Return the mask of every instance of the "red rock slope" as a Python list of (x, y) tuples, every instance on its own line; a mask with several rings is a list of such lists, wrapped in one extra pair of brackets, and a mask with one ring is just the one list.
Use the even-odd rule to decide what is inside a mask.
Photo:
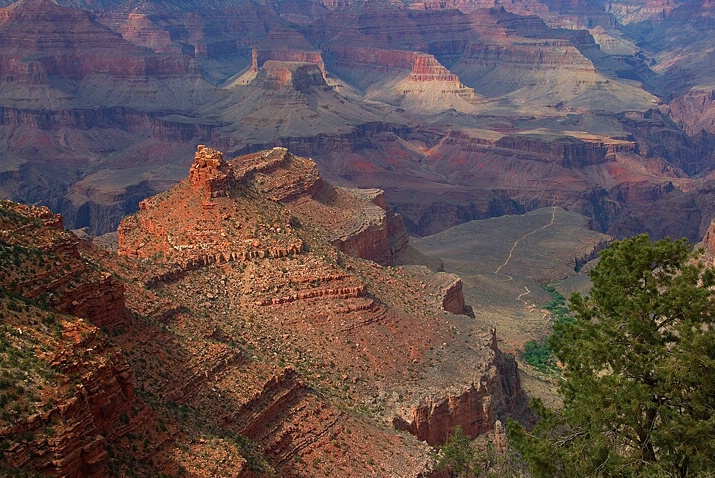
[(108, 443), (124, 434), (119, 418), (129, 410), (134, 397), (133, 374), (121, 352), (96, 326), (113, 326), (126, 320), (123, 287), (112, 275), (100, 271), (80, 255), (78, 238), (63, 230), (61, 218), (52, 214), (45, 208), (22, 206), (0, 200), (0, 365), (0, 385), (2, 453), (0, 457), (0, 474), (13, 469), (27, 469), (51, 476), (106, 477), (109, 469)]
[[(3, 258), (20, 264), (18, 276), (6, 277), (5, 287), (16, 287), (14, 295), (3, 295), (6, 336), (17, 349), (38, 348), (42, 363), (32, 362), (37, 399), (21, 398), (17, 414), (7, 416), (2, 429), (13, 445), (3, 452), (0, 467), (19, 467), (58, 476), (102, 476), (126, 473), (209, 476), (432, 476), (430, 445), (441, 444), (456, 425), (473, 436), (490, 432), (498, 418), (523, 414), (524, 400), (514, 359), (498, 350), (495, 334), (477, 320), (460, 314), (464, 308), (460, 279), (448, 274), (435, 275), (424, 268), (383, 266), (374, 261), (393, 264), (409, 245), (400, 218), (386, 208), (381, 192), (335, 188), (320, 178), (313, 162), (278, 148), (225, 161), (220, 152), (200, 146), (187, 179), (165, 193), (143, 201), (140, 211), (122, 222), (118, 257), (95, 249), (59, 229), (57, 217), (44, 210), (6, 204), (2, 236)], [(44, 249), (51, 255), (50, 270), (87, 271), (70, 282), (83, 294), (68, 295), (60, 271), (48, 275), (50, 288), (38, 298), (75, 300), (78, 312), (90, 288), (78, 285), (95, 274), (123, 281), (116, 297), (126, 305), (124, 319), (105, 324), (112, 342), (99, 330), (78, 318), (57, 315), (55, 307), (30, 300), (20, 278), (42, 277)], [(112, 311), (112, 302), (97, 310)]]
[[(453, 308), (459, 284), (443, 284), (422, 272), (382, 267), (363, 258), (389, 262), (407, 244), (399, 219), (385, 209), (380, 194), (337, 189), (319, 179), (313, 163), (279, 148), (224, 162), (219, 152), (199, 146), (189, 179), (166, 193), (144, 201), (138, 214), (125, 220), (120, 229), (120, 253), (157, 261), (164, 269), (147, 271), (143, 282), (188, 309), (205, 310), (210, 320), (200, 323), (180, 313), (171, 321), (196, 336), (209, 336), (217, 330), (236, 341), (249, 340), (255, 354), (265, 360), (292, 364), (290, 369), (271, 379), (271, 390), (243, 398), (235, 396), (228, 373), (214, 380), (218, 393), (236, 397), (238, 412), (219, 407), (222, 420), (271, 447), (280, 437), (288, 451), (301, 440), (298, 435), (263, 431), (253, 420), (270, 421), (272, 412), (289, 422), (278, 429), (292, 426), (294, 400), (316, 400), (307, 389), (324, 389), (329, 402), (366, 409), (371, 420), (387, 421), (433, 444), (442, 442), (451, 428), (459, 424), (472, 435), (488, 431), (496, 418), (522, 404), (514, 361), (496, 350), (493, 334), (486, 333), (475, 320), (439, 311), (444, 303)], [(286, 450), (276, 466), (299, 470), (306, 453), (325, 453), (322, 447), (297, 452), (302, 458), (290, 458)], [(466, 344), (453, 334), (467, 336)], [(270, 391), (277, 387), (285, 392)]]

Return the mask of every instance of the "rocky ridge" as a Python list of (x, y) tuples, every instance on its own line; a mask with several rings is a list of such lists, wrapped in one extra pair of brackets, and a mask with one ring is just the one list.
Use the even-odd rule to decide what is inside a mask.
[[(199, 261), (201, 268), (193, 269), (192, 249), (181, 249), (181, 255), (189, 268), (175, 279), (154, 282), (153, 286), (173, 297), (187, 286), (218, 267), (223, 270), (218, 292), (208, 292), (205, 306), (217, 317), (229, 310), (242, 310), (258, 323), (269, 320), (276, 335), (286, 337), (295, 345), (311, 344), (309, 356), (322, 363), (332, 362), (334, 368), (305, 378), (331, 383), (342, 370), (350, 377), (348, 394), (361, 394), (372, 388), (370, 376), (378, 371), (385, 371), (377, 392), (379, 408), (389, 418), (393, 397), (401, 396), (421, 404), (417, 388), (396, 381), (392, 374), (404, 375), (400, 368), (408, 365), (418, 382), (436, 380), (439, 373), (419, 365), (422, 361), (452, 363), (457, 353), (431, 357), (423, 337), (408, 347), (387, 345), (396, 341), (415, 341), (407, 325), (408, 317), (393, 300), (401, 281), (418, 281), (421, 275), (398, 273), (400, 280), (389, 280), (389, 289), (376, 288), (375, 279), (387, 271), (361, 258), (392, 260), (384, 226), (382, 231), (373, 227), (371, 214), (379, 213), (384, 218), (387, 214), (382, 196), (373, 191), (364, 193), (333, 188), (318, 178), (314, 164), (279, 148), (221, 163), (219, 152), (199, 146), (191, 178), (204, 177), (204, 182), (186, 182), (147, 203), (134, 218), (127, 218), (120, 230), (120, 253), (136, 254), (135, 245), (139, 240), (148, 251), (141, 253), (143, 257), (155, 256), (160, 244), (167, 263), (179, 256), (168, 244), (169, 233), (157, 235), (156, 219), (172, 225), (171, 241), (179, 241), (177, 226), (188, 220), (195, 224), (215, 225), (224, 224), (232, 207), (231, 218), (243, 218), (249, 201), (271, 201), (257, 212), (258, 217), (270, 213), (274, 219), (256, 224), (235, 224), (226, 238), (239, 239), (244, 235), (249, 248), (261, 250), (268, 241), (303, 241), (304, 247), (284, 255), (268, 253), (236, 257), (226, 252), (216, 261)], [(255, 410), (256, 405), (269, 398), (259, 394), (240, 407), (261, 423), (269, 419), (263, 409), (282, 410), (295, 401), (314, 400), (290, 371), (285, 371), (267, 390), (282, 389), (265, 393), (276, 398)], [(425, 303), (439, 310), (444, 306), (454, 311), (462, 301), (458, 280), (446, 277), (432, 286), (441, 298)], [(475, 337), (474, 347), (487, 353), (493, 380), (504, 380), (519, 389), (517, 378), (488, 345)], [(485, 423), (522, 403), (517, 395), (509, 392), (508, 399), (491, 403), (482, 393), (472, 397), (472, 403), (484, 403), (479, 410), (489, 410)], [(451, 427), (476, 419), (470, 412), (463, 410), (444, 423), (435, 422), (434, 445), (443, 441)], [(238, 421), (240, 429), (266, 443), (277, 443), (275, 434), (264, 435), (238, 413), (230, 421)], [(229, 250), (220, 241), (203, 238), (195, 244), (202, 255)], [(214, 194), (217, 190), (212, 178), (224, 178), (227, 171), (232, 171), (234, 188), (226, 194)], [(337, 231), (346, 229), (354, 231), (352, 243), (364, 246), (346, 247), (352, 241), (346, 235), (336, 249), (326, 248)], [(354, 228), (349, 224), (362, 216), (368, 227)], [(380, 364), (384, 360), (386, 344), (393, 354), (389, 362)], [(226, 225), (213, 230), (212, 237), (221, 237)], [(281, 354), (287, 351), (279, 342), (271, 349)], [(223, 290), (242, 290), (238, 297), (224, 294)], [(465, 377), (463, 393), (470, 394), (469, 378)], [(433, 333), (442, 337), (441, 326), (437, 320)], [(288, 452), (280, 452), (280, 463), (288, 459)], [(356, 349), (349, 344), (354, 340), (364, 343)], [(184, 206), (176, 207), (184, 194), (187, 198)], [(396, 335), (386, 334), (388, 330), (400, 331)], [(207, 174), (197, 174), (202, 165)], [(370, 213), (360, 212), (360, 203)], [(282, 270), (270, 265), (277, 261)], [(216, 158), (212, 166), (206, 158)], [(400, 232), (396, 222), (391, 229)], [(354, 354), (363, 357), (355, 363)], [(172, 211), (163, 205), (173, 204)], [(277, 315), (283, 320), (273, 322)]]
[[(242, 196), (253, 192), (277, 203), (305, 202), (320, 194), (353, 202), (352, 212), (333, 225), (337, 236), (330, 241), (341, 251), (353, 256), (388, 263), (407, 245), (407, 236), (399, 217), (389, 210), (381, 191), (336, 190), (324, 185), (314, 162), (291, 155), (285, 148), (245, 156), (231, 163), (224, 162), (222, 153), (200, 145), (190, 172), (188, 184), (173, 195), (174, 202), (180, 200), (183, 207), (178, 209), (176, 202), (167, 205), (162, 196), (142, 201), (138, 215), (123, 222), (119, 229), (119, 253), (133, 257), (150, 257), (157, 254), (165, 255), (168, 261), (178, 260), (182, 267), (257, 258), (278, 258), (300, 254), (304, 248), (303, 241), (295, 232), (289, 220), (282, 224), (241, 224), (236, 221), (235, 211), (229, 211), (231, 195)], [(199, 201), (202, 207), (197, 211), (207, 219), (180, 217), (187, 227), (177, 229), (177, 217), (197, 208), (191, 206)], [(222, 224), (217, 230), (208, 229), (212, 222)], [(226, 198), (222, 204), (211, 199)], [(253, 217), (245, 214), (245, 220)]]
[(100, 271), (80, 253), (80, 241), (72, 234), (63, 230), (61, 218), (47, 209), (20, 205), (4, 201), (0, 203), (0, 259), (3, 271), (0, 275), (0, 315), (2, 319), (2, 345), (0, 355), (3, 372), (0, 395), (3, 405), (0, 427), (3, 443), (0, 469), (27, 469), (53, 476), (107, 476), (109, 468), (108, 444), (127, 433), (118, 418), (129, 411), (134, 397), (133, 373), (122, 353), (97, 327), (115, 327), (126, 320), (123, 285), (109, 273)]
[[(218, 473), (239, 476), (314, 476), (315, 472), (348, 473), (352, 476), (394, 475), (431, 476), (428, 444), (441, 444), (457, 424), (474, 435), (488, 433), (496, 419), (523, 414), (525, 404), (514, 363), (495, 348), (494, 334), (465, 314), (460, 279), (448, 274), (435, 275), (424, 268), (383, 267), (372, 260), (395, 263), (409, 246), (399, 216), (389, 211), (381, 192), (336, 188), (321, 179), (313, 162), (277, 148), (225, 161), (221, 152), (200, 145), (187, 179), (164, 194), (145, 200), (139, 212), (123, 221), (119, 236), (119, 257), (73, 239), (81, 264), (92, 264), (124, 283), (122, 299), (127, 311), (123, 321), (103, 324), (116, 344), (110, 347), (103, 331), (67, 315), (61, 322), (81, 324), (75, 349), (90, 370), (101, 357), (110, 357), (82, 376), (87, 392), (77, 389), (88, 405), (79, 407), (71, 441), (83, 449), (78, 462), (74, 444), (55, 449), (52, 440), (21, 440), (2, 457), (13, 466), (75, 476), (81, 468), (92, 476), (121, 473), (124, 469), (175, 476), (183, 470), (199, 473), (201, 463)], [(28, 226), (20, 230), (11, 219), (3, 228), (21, 239), (25, 229), (42, 243), (55, 235), (72, 236), (56, 228), (58, 218), (41, 209), (6, 204), (2, 210)], [(23, 315), (28, 331), (11, 335), (19, 341), (43, 332), (42, 322)], [(44, 458), (51, 449), (58, 468), (47, 468), (44, 460), (27, 459), (33, 449)], [(39, 302), (29, 314), (51, 314), (54, 308)], [(55, 411), (31, 425), (45, 431)], [(450, 407), (435, 404), (458, 400), (462, 405)], [(22, 251), (21, 262), (34, 255)], [(15, 244), (5, 249), (26, 251)], [(29, 266), (17, 270), (27, 277)]]

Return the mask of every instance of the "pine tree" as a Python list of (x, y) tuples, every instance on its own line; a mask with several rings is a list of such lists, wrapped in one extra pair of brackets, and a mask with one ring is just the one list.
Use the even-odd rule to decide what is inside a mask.
[(563, 410), (549, 411), (538, 401), (534, 407), (541, 420), (530, 433), (513, 421), (509, 427), (510, 441), (526, 458), (534, 475), (540, 477), (615, 476), (621, 477), (696, 476), (715, 476), (715, 275), (713, 270), (705, 267), (685, 241), (662, 240), (652, 243), (646, 234), (615, 243), (606, 251), (590, 274), (593, 286), (588, 296), (573, 295), (570, 302), (576, 321), (557, 324), (549, 344), (563, 367), (563, 380), (559, 389), (564, 401)]

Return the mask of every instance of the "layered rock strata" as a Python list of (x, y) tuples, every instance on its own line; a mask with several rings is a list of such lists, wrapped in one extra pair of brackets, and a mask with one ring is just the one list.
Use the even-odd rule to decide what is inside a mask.
[[(160, 254), (176, 261), (182, 269), (189, 270), (209, 264), (249, 260), (255, 258), (278, 258), (300, 254), (304, 249), (303, 240), (298, 237), (290, 223), (254, 224), (237, 222), (235, 218), (236, 208), (230, 201), (231, 196), (243, 197), (258, 194), (274, 202), (286, 204), (303, 199), (310, 199), (325, 188), (312, 161), (293, 156), (282, 148), (245, 156), (229, 163), (225, 162), (221, 153), (210, 148), (199, 146), (186, 188), (181, 186), (173, 198), (185, 207), (178, 209), (176, 203), (169, 204), (159, 198), (142, 201), (137, 215), (122, 222), (119, 229), (119, 253), (134, 257), (149, 257)], [(354, 199), (356, 205), (353, 215), (345, 216), (343, 224), (335, 226), (341, 233), (333, 242), (345, 253), (387, 264), (406, 246), (407, 237), (399, 216), (389, 211), (381, 191), (374, 190), (365, 193), (356, 191), (346, 193)], [(196, 221), (187, 230), (171, 231), (188, 220)], [(192, 217), (200, 211), (188, 206), (197, 199), (201, 201), (200, 217)], [(169, 280), (181, 272), (166, 271), (162, 273)], [(148, 233), (148, 237), (137, 234), (136, 224)]]
[(44, 302), (62, 312), (85, 318), (100, 327), (121, 323), (127, 317), (124, 302), (124, 286), (109, 273), (94, 269), (81, 258), (79, 239), (73, 233), (64, 231), (61, 216), (53, 214), (45, 207), (20, 206), (6, 201), (0, 201), (0, 209), (4, 215), (0, 232), (0, 240), (4, 251), (26, 259), (4, 274), (2, 282), (7, 289), (30, 299)]
[(126, 433), (118, 419), (129, 411), (134, 399), (133, 373), (122, 353), (97, 327), (116, 327), (126, 320), (123, 286), (108, 273), (99, 271), (98, 265), (89, 261), (80, 252), (78, 238), (63, 230), (61, 218), (45, 208), (22, 206), (3, 200), (0, 205), (0, 310), (3, 339), (0, 354), (3, 373), (2, 395), (3, 411), (0, 421), (0, 434), (3, 438), (0, 470), (27, 470), (49, 476), (100, 477), (109, 475), (108, 444)]
[(408, 237), (400, 217), (388, 208), (383, 191), (379, 190), (347, 190), (348, 194), (367, 203), (367, 207), (361, 210), (361, 214), (354, 222), (344, 225), (339, 235), (331, 240), (331, 244), (335, 246), (340, 251), (352, 256), (371, 260), (383, 264), (389, 264), (408, 245)]
[(520, 383), (514, 358), (499, 351), (497, 345), (496, 331), (493, 329), (491, 336), (486, 339), (493, 354), (488, 360), (489, 368), (478, 383), (466, 384), (463, 388), (451, 387), (445, 397), (443, 391), (432, 390), (433, 396), (420, 398), (412, 407), (402, 407), (393, 419), (393, 426), (400, 430), (404, 430), (433, 445), (443, 444), (447, 439), (454, 428), (458, 426), (468, 435), (474, 437), (493, 430), (496, 419), (502, 419), (510, 411), (524, 406)]
[[(133, 399), (133, 387), (132, 374), (125, 360), (117, 350), (108, 345), (97, 329), (85, 323), (76, 323), (76, 319), (68, 318), (63, 325), (63, 338), (68, 344), (53, 344), (57, 351), (56, 355), (43, 358), (51, 364), (52, 368), (78, 381), (75, 386), (65, 391), (66, 395), (51, 402), (49, 409), (29, 416), (10, 426), (0, 428), (0, 432), (10, 445), (4, 452), (4, 458), (10, 468), (35, 470), (51, 476), (86, 477), (107, 477), (109, 460), (107, 449), (108, 442), (122, 435), (118, 420), (121, 415), (128, 412)], [(89, 358), (83, 352), (88, 349), (92, 351)], [(22, 436), (31, 438), (17, 439)]]
[[(147, 200), (137, 216), (125, 220), (120, 231), (120, 252), (125, 256), (142, 258), (139, 267), (155, 269), (205, 256), (226, 258), (203, 263), (199, 268), (178, 269), (175, 275), (153, 281), (151, 290), (142, 289), (140, 295), (156, 294), (168, 302), (160, 307), (143, 307), (141, 312), (155, 314), (172, 328), (193, 339), (186, 346), (191, 352), (182, 377), (162, 377), (150, 387), (161, 393), (163, 383), (173, 384), (163, 398), (198, 410), (227, 429), (252, 439), (278, 474), (293, 474), (326, 469), (368, 477), (373, 470), (367, 455), (389, 475), (401, 468), (410, 476), (429, 476), (424, 446), (417, 439), (439, 444), (457, 424), (473, 435), (492, 429), (495, 420), (510, 414), (520, 415), (524, 401), (514, 364), (497, 352), (493, 334), (484, 339), (476, 321), (461, 314), (465, 308), (459, 280), (456, 276), (378, 265), (375, 260), (390, 263), (393, 255), (408, 244), (399, 216), (391, 216), (380, 190), (357, 191), (334, 187), (321, 179), (313, 162), (277, 148), (222, 162), (217, 151), (201, 147), (189, 174), (202, 181), (185, 181), (162, 195)], [(228, 248), (299, 240), (304, 244), (300, 251), (283, 256), (265, 254), (246, 259), (228, 258)], [(370, 410), (367, 417), (359, 419), (322, 399), (314, 390), (325, 390), (336, 403), (347, 403)], [(375, 419), (415, 435), (392, 443), (395, 432), (374, 426)], [(464, 403), (442, 413), (424, 413), (431, 404), (458, 400)], [(225, 174), (232, 178), (228, 194), (213, 195), (218, 183), (211, 178)]]
[(310, 51), (287, 49), (291, 46), (289, 42), (283, 44), (283, 49), (275, 48), (265, 49), (253, 48), (250, 71), (256, 73), (269, 61), (310, 63), (316, 65), (324, 72), (325, 68), (321, 53), (320, 51)]

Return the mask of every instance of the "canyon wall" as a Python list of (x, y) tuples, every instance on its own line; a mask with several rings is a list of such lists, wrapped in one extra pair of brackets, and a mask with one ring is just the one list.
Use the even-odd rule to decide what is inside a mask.
[(61, 216), (52, 214), (47, 207), (15, 206), (4, 200), (1, 207), (6, 211), (14, 209), (26, 220), (18, 224), (5, 220), (0, 236), (10, 247), (26, 248), (45, 258), (34, 262), (26, 261), (16, 266), (16, 280), (6, 275), (4, 281), (8, 290), (34, 300), (39, 300), (64, 313), (82, 317), (99, 327), (108, 326), (123, 322), (127, 316), (124, 301), (124, 285), (109, 273), (93, 269), (83, 259), (79, 249), (80, 241), (73, 233), (64, 231)]
[(514, 358), (499, 351), (496, 338), (496, 331), (492, 329), (492, 335), (489, 339), (491, 354), (485, 373), (476, 381), (462, 388), (450, 387), (447, 392), (428, 399), (424, 399), (412, 406), (403, 406), (393, 420), (393, 425), (397, 430), (405, 430), (432, 445), (443, 444), (450, 435), (453, 429), (458, 426), (470, 437), (475, 437), (493, 430), (496, 420), (504, 421), (507, 414), (515, 414), (521, 409), (525, 409), (526, 399), (522, 391)]
[[(109, 474), (108, 443), (124, 434), (118, 418), (128, 412), (134, 400), (133, 374), (121, 351), (97, 327), (109, 328), (120, 326), (126, 321), (124, 284), (85, 259), (80, 249), (80, 242), (72, 233), (64, 231), (61, 218), (44, 207), (24, 206), (0, 200), (0, 261), (3, 265), (0, 284), (9, 294), (0, 294), (0, 308), (3, 312), (3, 351), (15, 356), (13, 360), (3, 356), (4, 390), (25, 386), (21, 399), (3, 392), (3, 402), (16, 400), (13, 410), (7, 409), (0, 420), (0, 430), (4, 443), (0, 467), (31, 470), (51, 476), (102, 477)], [(33, 389), (39, 382), (52, 391), (38, 393)], [(33, 357), (23, 362), (17, 358), (29, 353)], [(15, 383), (13, 378), (19, 373), (25, 380)]]
[(669, 103), (671, 116), (677, 121), (685, 127), (685, 131), (692, 137), (703, 131), (715, 134), (715, 90), (707, 88), (693, 88), (684, 95), (677, 98)]

